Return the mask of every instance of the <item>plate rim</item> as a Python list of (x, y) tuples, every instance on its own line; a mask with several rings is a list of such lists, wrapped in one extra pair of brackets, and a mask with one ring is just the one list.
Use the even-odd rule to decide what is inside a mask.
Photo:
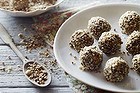
[(54, 46), (53, 44), (54, 50), (53, 48), (54, 55), (58, 63), (64, 70), (65, 71), (72, 76), (78, 80), (86, 84), (94, 87), (97, 88), (108, 91), (113, 92), (121, 92), (125, 93), (125, 92), (129, 93), (136, 92), (134, 93), (139, 93), (140, 91), (140, 90), (125, 90), (121, 91), (117, 90), (113, 90), (109, 89), (111, 90), (98, 86), (95, 86), (87, 83), (76, 77), (70, 72), (72, 71), (66, 70), (68, 69), (64, 66), (63, 65), (60, 60), (58, 56), (57, 49), (57, 44), (56, 46), (57, 40), (59, 33), (65, 24), (74, 17), (81, 13), (90, 9), (92, 9), (100, 7), (104, 7), (117, 5), (126, 6), (131, 6), (140, 7), (140, 4), (128, 3), (108, 3), (106, 4), (100, 4), (88, 7), (74, 14), (70, 17), (62, 24), (58, 30), (58, 32), (56, 34), (54, 41)]

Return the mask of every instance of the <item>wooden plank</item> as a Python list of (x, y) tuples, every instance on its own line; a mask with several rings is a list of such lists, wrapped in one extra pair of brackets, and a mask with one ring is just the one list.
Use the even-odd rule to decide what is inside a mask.
[[(0, 13), (0, 23), (4, 25), (4, 26), (7, 30), (9, 33), (13, 38), (16, 43), (19, 43), (19, 39), (20, 40), (18, 36), (19, 33), (22, 33), (28, 35), (34, 32), (31, 28), (31, 26), (33, 23), (33, 21), (31, 17), (22, 18), (16, 17), (12, 17), (5, 14), (1, 12)], [(3, 43), (0, 39), (0, 45), (2, 43), (3, 45)], [(27, 31), (23, 30), (25, 29), (29, 29)]]
[(74, 93), (72, 90), (67, 87), (63, 87), (65, 88), (2, 88), (0, 89), (1, 93)]
[[(0, 46), (0, 66), (3, 66), (3, 62), (5, 66), (4, 66), (7, 70), (10, 66), (12, 69), (13, 70), (9, 73), (6, 72), (8, 71), (1, 71), (0, 69), (0, 87), (36, 87), (32, 85), (24, 76), (22, 72), (20, 67), (22, 67), (22, 63), (21, 61), (10, 48), (11, 47), (5, 46)], [(50, 86), (48, 87), (59, 86), (68, 86), (64, 77), (63, 72), (61, 68), (54, 68), (54, 72), (52, 72), (52, 82)], [(37, 58), (38, 52), (36, 52), (40, 50), (35, 50), (31, 52), (33, 53), (26, 52), (24, 48), (23, 47), (19, 47), (20, 51), (22, 51), (22, 53), (32, 59), (33, 58)], [(48, 63), (52, 60), (54, 59), (52, 58), (44, 58), (42, 57), (43, 60), (41, 61), (40, 62), (46, 66), (46, 62)], [(45, 60), (45, 65), (44, 63)], [(9, 58), (10, 56), (10, 60)]]

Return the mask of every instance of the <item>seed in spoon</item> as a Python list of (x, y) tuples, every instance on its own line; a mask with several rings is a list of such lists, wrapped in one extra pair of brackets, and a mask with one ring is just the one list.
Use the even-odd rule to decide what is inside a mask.
[(48, 79), (48, 74), (46, 70), (39, 64), (35, 62), (30, 62), (32, 63), (28, 63), (26, 68), (25, 73), (30, 79), (41, 85), (44, 84), (45, 84), (45, 83)]

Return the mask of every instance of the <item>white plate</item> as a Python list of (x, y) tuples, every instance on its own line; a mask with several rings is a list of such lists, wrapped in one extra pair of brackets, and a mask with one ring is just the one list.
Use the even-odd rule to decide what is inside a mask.
[[(106, 90), (118, 92), (140, 92), (140, 76), (135, 73), (134, 71), (130, 71), (129, 75), (128, 76), (123, 82), (117, 83), (111, 83), (106, 81), (103, 75), (103, 73), (85, 72), (80, 70), (79, 67), (79, 60), (76, 61), (74, 59), (71, 55), (70, 57), (70, 52), (78, 57), (79, 56), (78, 53), (69, 47), (70, 36), (74, 33), (75, 30), (82, 29), (86, 28), (89, 19), (94, 16), (99, 16), (103, 17), (111, 23), (112, 27), (112, 32), (115, 28), (120, 35), (124, 43), (123, 44), (121, 50), (126, 52), (125, 47), (126, 38), (127, 36), (123, 34), (121, 34), (121, 29), (119, 28), (118, 21), (120, 16), (125, 12), (131, 10), (137, 11), (140, 15), (140, 5), (128, 4), (108, 4), (106, 5), (102, 5), (91, 7), (80, 12), (76, 14), (67, 20), (60, 28), (56, 36), (54, 44), (54, 53), (56, 58), (58, 62), (65, 71), (79, 80), (83, 82), (92, 86)], [(131, 67), (131, 60), (132, 56), (124, 55), (114, 55), (117, 56), (122, 56), (129, 64)], [(105, 54), (104, 56), (104, 60), (102, 64), (101, 70), (102, 72), (105, 62), (111, 57), (107, 57)], [(74, 65), (73, 66), (72, 61), (75, 61), (76, 63), (76, 65)], [(95, 42), (94, 45), (96, 45)]]
[(1, 11), (11, 16), (18, 17), (29, 17), (38, 15), (44, 13), (49, 10), (57, 6), (61, 3), (63, 3), (61, 2), (65, 0), (57, 0), (56, 4), (49, 6), (44, 9), (40, 9), (33, 11), (28, 12), (20, 11), (12, 11), (1, 8), (0, 9)]

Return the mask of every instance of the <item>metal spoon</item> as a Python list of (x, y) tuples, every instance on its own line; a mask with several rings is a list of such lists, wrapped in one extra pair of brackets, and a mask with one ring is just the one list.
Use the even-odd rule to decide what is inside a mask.
[[(44, 67), (40, 64), (37, 62), (32, 61), (34, 60), (29, 60), (24, 57), (23, 55), (15, 45), (12, 40), (11, 36), (10, 36), (5, 28), (1, 23), (0, 26), (0, 36), (3, 41), (10, 46), (13, 50), (18, 56), (22, 61), (24, 63), (23, 66), (23, 72), (26, 78), (32, 83), (40, 87), (44, 87), (50, 84), (51, 80), (51, 74), (47, 71), (45, 67)], [(27, 69), (27, 66), (29, 66), (29, 64), (32, 64), (35, 63), (43, 67), (43, 69), (47, 72), (47, 76), (48, 78), (45, 83), (46, 84), (39, 84), (36, 82), (30, 79), (25, 73)]]

